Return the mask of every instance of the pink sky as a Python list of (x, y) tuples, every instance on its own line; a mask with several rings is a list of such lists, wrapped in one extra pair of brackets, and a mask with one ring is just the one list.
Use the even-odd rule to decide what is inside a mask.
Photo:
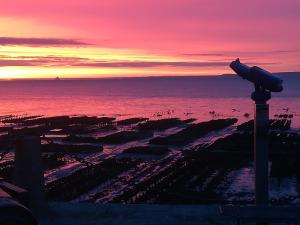
[[(46, 0), (1, 0), (0, 11), (0, 20), (1, 24), (0, 33), (0, 75), (14, 74), (13, 70), (20, 72), (20, 67), (32, 71), (36, 67), (47, 70), (52, 73), (49, 67), (57, 68), (63, 74), (73, 73), (75, 69), (81, 70), (80, 75), (87, 68), (93, 71), (92, 75), (103, 74), (132, 73), (143, 73), (148, 75), (171, 74), (212, 74), (229, 72), (226, 63), (238, 57), (251, 64), (258, 64), (272, 71), (300, 71), (299, 57), (300, 53), (300, 0), (254, 0), (250, 1), (242, 0), (131, 0), (74, 0), (70, 1)], [(42, 64), (40, 54), (36, 55), (32, 53), (25, 63), (21, 53), (17, 55), (12, 54), (18, 49), (27, 56), (31, 52), (35, 52), (45, 47), (52, 49), (51, 53), (44, 52)], [(77, 55), (85, 55), (84, 59), (72, 61)], [(47, 65), (48, 56), (56, 56), (55, 61), (51, 59)], [(105, 58), (105, 52), (112, 57)], [(117, 64), (119, 69), (112, 72)], [(123, 65), (126, 70), (120, 72)], [(66, 58), (68, 63), (62, 63)]]

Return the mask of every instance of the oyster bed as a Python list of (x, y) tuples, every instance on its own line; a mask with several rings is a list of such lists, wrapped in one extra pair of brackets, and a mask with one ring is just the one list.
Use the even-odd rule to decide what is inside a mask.
[[(236, 118), (226, 118), (207, 121), (199, 121), (193, 118), (185, 119), (173, 118), (151, 119), (138, 117), (122, 119), (111, 117), (81, 116), (57, 116), (53, 117), (35, 116), (18, 116), (7, 115), (1, 116), (0, 139), (0, 176), (12, 181), (14, 165), (13, 161), (14, 141), (16, 136), (23, 135), (39, 135), (42, 140), (42, 155), (44, 164), (45, 190), (49, 200), (79, 202), (84, 201), (100, 203), (118, 202), (129, 203), (183, 203), (193, 204), (221, 202), (237, 202), (245, 204), (252, 203), (254, 199), (253, 180), (253, 164), (252, 139), (253, 120), (238, 125)], [(270, 162), (271, 202), (275, 204), (298, 203), (300, 175), (300, 137), (299, 130), (290, 129), (293, 115), (276, 115), (274, 119), (270, 120)]]

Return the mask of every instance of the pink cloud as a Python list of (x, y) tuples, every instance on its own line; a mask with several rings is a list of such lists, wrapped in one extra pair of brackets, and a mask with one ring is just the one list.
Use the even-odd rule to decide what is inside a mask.
[(19, 46), (17, 45), (37, 46), (72, 46), (89, 45), (89, 44), (82, 42), (78, 40), (72, 39), (50, 38), (31, 38), (25, 37), (27, 38), (21, 37), (0, 37), (0, 46), (12, 45)]
[[(200, 53), (207, 54), (214, 52), (228, 56), (228, 52), (244, 52), (243, 57), (259, 57), (261, 62), (263, 56), (258, 52), (274, 51), (274, 55), (268, 55), (267, 60), (276, 62), (276, 58), (281, 59), (281, 51), (290, 51), (300, 49), (300, 1), (296, 0), (275, 1), (271, 0), (252, 0), (251, 2), (244, 0), (154, 0), (150, 1), (130, 0), (75, 0), (71, 1), (51, 0), (26, 0), (22, 1), (12, 0), (1, 0), (0, 15), (21, 20), (26, 19), (33, 20), (59, 27), (71, 28), (78, 31), (79, 38), (89, 43), (96, 43), (99, 47), (130, 48), (139, 49), (160, 54)], [(257, 54), (247, 54), (247, 52), (257, 52)], [(43, 30), (40, 30), (41, 36), (43, 36)], [(60, 32), (54, 36), (60, 37)]]

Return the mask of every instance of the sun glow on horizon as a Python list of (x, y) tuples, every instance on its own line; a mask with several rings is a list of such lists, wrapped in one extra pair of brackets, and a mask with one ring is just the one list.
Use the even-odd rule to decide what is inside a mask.
[[(216, 75), (223, 70), (214, 69), (204, 66), (201, 69), (196, 66), (181, 66), (181, 64), (190, 63), (190, 59), (182, 56), (160, 55), (139, 50), (125, 49), (102, 48), (90, 46), (86, 47), (56, 47), (14, 46), (1, 46), (0, 51), (1, 55), (0, 60), (10, 66), (1, 65), (0, 70), (0, 79), (28, 78), (52, 78), (58, 76), (62, 78), (72, 78), (87, 77), (85, 78), (100, 77), (144, 76), (179, 75), (205, 75), (212, 74)], [(204, 60), (197, 59), (196, 63), (207, 62)]]

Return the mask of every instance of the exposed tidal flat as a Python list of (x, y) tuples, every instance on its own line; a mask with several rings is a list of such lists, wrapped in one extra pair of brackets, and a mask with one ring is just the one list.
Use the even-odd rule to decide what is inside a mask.
[[(0, 81), (0, 176), (11, 181), (14, 168), (14, 140), (17, 135), (35, 134), (41, 136), (46, 194), (49, 200), (98, 203), (177, 203), (181, 204), (220, 203), (252, 203), (254, 199), (253, 170), (253, 102), (250, 98), (253, 86), (234, 76), (216, 76), (212, 77), (177, 77), (76, 80)], [(270, 166), (271, 198), (272, 204), (299, 203), (300, 164), (299, 160), (300, 140), (300, 94), (299, 90), (300, 76), (296, 74), (283, 75), (284, 85), (284, 92), (274, 95), (270, 102)]]
[[(42, 140), (42, 153), (44, 165), (45, 188), (48, 200), (63, 201), (103, 203), (135, 203), (188, 204), (215, 203), (237, 203), (248, 204), (254, 201), (253, 174), (253, 120), (245, 116), (245, 121), (240, 122), (237, 118), (227, 117), (215, 117), (209, 120), (205, 120), (190, 116), (186, 118), (176, 118), (171, 115), (153, 118), (140, 117), (86, 116), (25, 116), (5, 115), (1, 116), (0, 157), (0, 175), (8, 180), (12, 180), (14, 165), (13, 158), (14, 140), (17, 135), (39, 135)], [(294, 204), (299, 203), (300, 198), (300, 137), (299, 128), (292, 127), (294, 115), (290, 113), (271, 115), (269, 136), (270, 144), (270, 169), (271, 197), (270, 201), (274, 204)]]

